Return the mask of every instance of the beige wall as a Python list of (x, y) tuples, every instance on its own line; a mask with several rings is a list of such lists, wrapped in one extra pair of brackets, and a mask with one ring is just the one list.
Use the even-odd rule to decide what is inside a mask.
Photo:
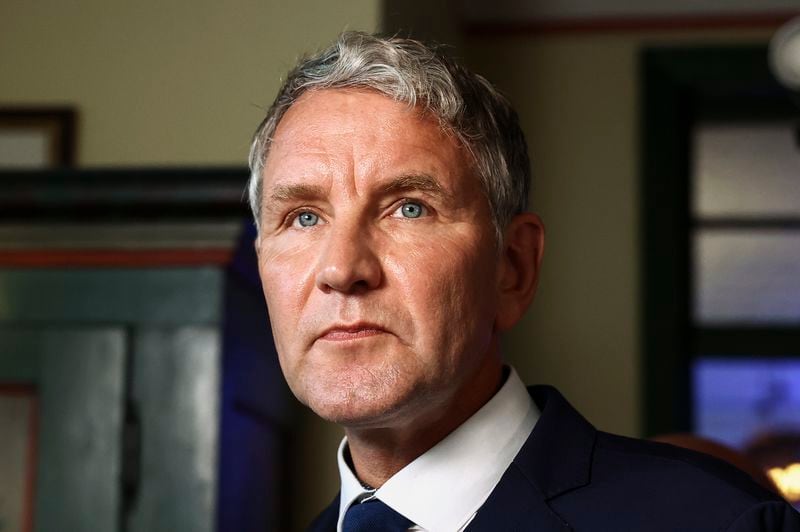
[[(85, 166), (110, 165), (244, 165), (251, 136), (279, 87), (280, 80), (300, 55), (326, 44), (343, 29), (378, 30), (382, 11), (380, 0), (238, 0), (232, 3), (201, 0), (116, 2), (43, 0), (35, 2), (5, 2), (0, 10), (0, 105), (68, 104), (77, 106), (79, 113), (79, 164)], [(338, 428), (320, 422), (306, 412), (298, 422), (294, 487), (296, 505), (290, 509), (299, 525), (303, 525), (329, 501), (339, 487), (334, 455), (341, 434)]]
[(32, 2), (4, 2), (0, 12), (0, 103), (26, 104), (61, 103), (77, 105), (80, 115), (78, 162), (83, 165), (184, 164), (244, 164), (251, 133), (279, 87), (279, 79), (301, 53), (325, 44), (344, 28), (373, 30), (378, 27), (381, 9), (379, 0), (238, 0), (230, 3), (201, 0), (110, 2), (98, 0), (63, 1), (47, 0)]
[[(527, 382), (556, 383), (589, 419), (602, 428), (626, 434), (639, 433), (639, 292), (638, 249), (637, 54), (643, 43), (764, 42), (770, 31), (647, 35), (634, 33), (462, 38), (462, 54), (478, 70), (500, 85), (516, 104), (531, 145), (535, 178), (533, 205), (543, 216), (548, 230), (545, 265), (538, 299), (522, 324), (505, 340), (505, 353)], [(374, 0), (327, 2), (323, 0), (212, 2), (208, 0), (113, 3), (90, 0), (77, 2), (48, 1), (4, 4), (0, 18), (0, 102), (22, 104), (63, 103), (77, 105), (80, 112), (79, 161), (82, 165), (243, 164), (251, 134), (278, 88), (279, 79), (299, 54), (325, 43), (343, 28), (374, 29), (380, 25), (381, 2)], [(297, 434), (293, 515), (301, 525), (328, 502), (338, 487), (333, 454), (342, 432), (306, 414)], [(398, 13), (402, 25), (413, 26), (413, 18)]]
[[(544, 268), (537, 299), (522, 322), (504, 340), (504, 353), (527, 383), (549, 383), (558, 386), (578, 409), (600, 429), (628, 435), (640, 435), (641, 381), (639, 301), (638, 158), (638, 53), (644, 45), (721, 44), (739, 42), (765, 43), (772, 32), (739, 30), (649, 34), (641, 33), (597, 33), (502, 37), (462, 37), (460, 54), (475, 69), (500, 86), (516, 105), (531, 148), (534, 176), (532, 207), (543, 216), (547, 231)], [(305, 515), (327, 502), (338, 481), (327, 454), (342, 436), (337, 429), (309, 421), (304, 430), (319, 443), (320, 454), (309, 448), (302, 453), (306, 466), (322, 472), (322, 482), (331, 484), (307, 492), (296, 515)]]
[(464, 51), (472, 66), (499, 85), (516, 105), (529, 140), (534, 172), (532, 207), (543, 216), (547, 230), (543, 274), (536, 302), (522, 323), (506, 338), (505, 353), (527, 383), (555, 383), (588, 419), (602, 429), (629, 435), (640, 434), (641, 403), (640, 316), (638, 137), (638, 54), (643, 46), (655, 44), (681, 45), (744, 42), (766, 43), (771, 31), (730, 31), (697, 31), (667, 34), (637, 33), (595, 33), (502, 37), (469, 37)]

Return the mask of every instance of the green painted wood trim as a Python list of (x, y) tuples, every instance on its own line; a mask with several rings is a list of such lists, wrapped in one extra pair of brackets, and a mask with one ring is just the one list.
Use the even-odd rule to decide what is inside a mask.
[(642, 272), (642, 391), (645, 435), (688, 430), (691, 426), (689, 369), (692, 354), (691, 299), (692, 291), (690, 233), (691, 215), (690, 163), (692, 159), (690, 137), (692, 129), (698, 121), (739, 121), (778, 115), (790, 117), (793, 111), (787, 94), (774, 80), (768, 69), (766, 48), (758, 45), (709, 48), (657, 48), (644, 50), (640, 57), (641, 123), (641, 202), (640, 221), (643, 228), (640, 257)]
[(224, 273), (220, 268), (188, 268), (96, 269), (92, 268), (28, 270), (22, 269), (0, 269), (0, 322), (19, 324), (49, 322), (62, 324), (105, 323), (150, 324), (215, 324), (221, 321)]

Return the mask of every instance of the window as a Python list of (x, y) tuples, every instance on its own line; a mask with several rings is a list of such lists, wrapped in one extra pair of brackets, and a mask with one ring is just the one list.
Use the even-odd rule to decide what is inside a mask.
[(780, 473), (793, 463), (800, 463), (800, 148), (797, 131), (800, 112), (768, 72), (766, 48), (734, 48), (649, 50), (643, 54), (643, 248), (644, 299), (645, 425), (649, 434), (690, 431), (742, 450), (766, 470), (774, 468)]

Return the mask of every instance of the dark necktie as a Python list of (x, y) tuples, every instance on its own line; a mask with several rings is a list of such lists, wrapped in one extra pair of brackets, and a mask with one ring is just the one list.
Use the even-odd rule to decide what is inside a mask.
[(372, 499), (363, 503), (351, 505), (346, 512), (342, 528), (344, 532), (406, 532), (413, 523), (378, 499)]

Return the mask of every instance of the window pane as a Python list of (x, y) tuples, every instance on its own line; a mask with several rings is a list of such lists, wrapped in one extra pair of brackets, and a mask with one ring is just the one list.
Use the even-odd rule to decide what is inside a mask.
[(800, 359), (759, 359), (755, 358), (697, 358), (693, 365), (693, 396), (695, 432), (699, 434), (728, 444), (741, 450), (761, 435), (782, 431), (800, 430)]
[(756, 216), (775, 217), (800, 215), (800, 150), (795, 142), (794, 123), (751, 123), (736, 125), (701, 125), (694, 132), (694, 211), (696, 217), (733, 216)]
[(756, 231), (707, 229), (696, 233), (694, 245), (695, 256), (694, 277), (694, 318), (703, 324), (744, 323), (761, 324), (770, 322), (783, 324), (800, 322), (800, 231), (782, 230), (768, 230)]

